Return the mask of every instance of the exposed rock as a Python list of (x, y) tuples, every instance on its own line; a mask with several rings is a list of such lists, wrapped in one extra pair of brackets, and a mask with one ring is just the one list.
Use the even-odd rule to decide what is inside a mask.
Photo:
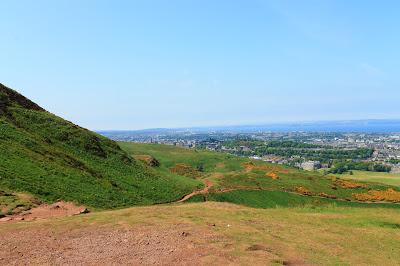
[(153, 157), (149, 155), (135, 155), (134, 158), (145, 163), (146, 164), (151, 167), (156, 167), (160, 166), (160, 162), (156, 159)]

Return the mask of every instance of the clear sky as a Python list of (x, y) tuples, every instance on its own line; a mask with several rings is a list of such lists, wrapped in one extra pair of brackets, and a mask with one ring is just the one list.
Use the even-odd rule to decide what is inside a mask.
[(136, 129), (158, 127), (175, 127), (244, 124), (256, 124), (272, 122), (382, 118), (400, 118), (400, 0), (290, 0), (144, 0), (140, 1), (38, 0), (0, 1), (0, 82), (19, 91), (53, 113), (91, 129)]

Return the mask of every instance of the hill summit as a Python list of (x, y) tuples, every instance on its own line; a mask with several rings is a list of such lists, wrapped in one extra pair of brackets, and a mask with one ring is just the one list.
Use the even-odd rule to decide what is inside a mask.
[(17, 105), (24, 108), (34, 110), (41, 111), (45, 111), (45, 110), (33, 102), (28, 99), (17, 92), (7, 87), (0, 83), (0, 110), (5, 111), (6, 107), (12, 105)]
[(197, 186), (199, 182), (177, 176), (162, 176), (150, 167), (132, 158), (113, 141), (74, 124), (52, 114), (12, 89), (0, 84), (0, 208), (4, 208), (9, 198), (4, 199), (5, 195), (15, 196), (26, 193), (44, 202), (53, 202), (59, 200), (71, 201), (97, 208), (109, 208), (166, 202), (177, 200)]

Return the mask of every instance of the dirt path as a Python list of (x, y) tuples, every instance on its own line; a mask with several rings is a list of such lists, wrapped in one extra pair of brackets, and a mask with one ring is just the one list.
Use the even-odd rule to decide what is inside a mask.
[(205, 187), (201, 190), (195, 191), (183, 197), (181, 200), (177, 201), (178, 202), (184, 202), (196, 195), (204, 194), (208, 194), (209, 190), (213, 185), (212, 181), (208, 180), (209, 179), (205, 179), (203, 180)]
[(76, 229), (70, 228), (58, 228), (52, 227), (29, 228), (22, 230), (10, 230), (0, 235), (0, 265), (208, 265), (207, 257), (219, 258), (218, 264), (223, 262), (228, 258), (225, 254), (214, 248), (210, 247), (207, 243), (221, 239), (211, 231), (182, 224), (163, 226), (133, 226), (127, 225), (103, 227), (95, 225), (81, 227)]

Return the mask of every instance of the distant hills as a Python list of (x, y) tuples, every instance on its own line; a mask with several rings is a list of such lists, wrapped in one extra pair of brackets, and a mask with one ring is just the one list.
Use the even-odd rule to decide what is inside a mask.
[(342, 133), (346, 132), (363, 133), (400, 133), (400, 119), (367, 119), (365, 120), (349, 120), (329, 121), (307, 122), (279, 123), (275, 123), (259, 125), (240, 125), (224, 126), (202, 127), (174, 128), (160, 128), (125, 131), (112, 130), (104, 131), (97, 131), (102, 134), (107, 135), (113, 132), (113, 135), (118, 134), (120, 132), (127, 132), (139, 134), (170, 134), (189, 131), (196, 133), (218, 132), (241, 133), (272, 132), (335, 132)]
[(0, 214), (11, 201), (18, 205), (16, 197), (22, 197), (20, 193), (27, 193), (40, 201), (49, 202), (60, 200), (72, 201), (77, 203), (96, 208), (111, 208), (135, 205), (150, 204), (174, 201), (195, 189), (199, 182), (194, 180), (173, 175), (167, 176), (158, 174), (155, 170), (132, 158), (113, 141), (74, 124), (52, 114), (10, 88), (0, 84)]

